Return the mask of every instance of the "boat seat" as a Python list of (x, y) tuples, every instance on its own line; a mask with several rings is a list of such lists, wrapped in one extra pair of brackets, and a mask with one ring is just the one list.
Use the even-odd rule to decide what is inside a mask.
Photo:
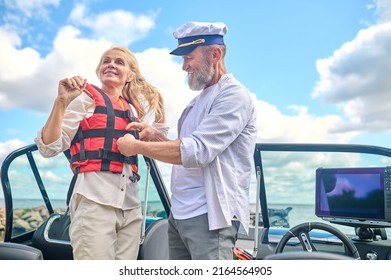
[(4, 243), (0, 243), (0, 260), (43, 260), (43, 256), (41, 251), (39, 249), (26, 245), (17, 243), (3, 242)]
[(43, 254), (45, 260), (73, 260), (73, 253), (72, 248), (70, 242), (69, 234), (69, 230), (70, 220), (69, 215), (65, 215), (62, 213), (52, 213), (44, 223), (42, 223), (34, 233), (31, 241), (33, 246), (41, 250)]
[(161, 219), (154, 222), (146, 229), (145, 233), (145, 237), (142, 244), (140, 246), (139, 254), (138, 259), (143, 260), (168, 260), (168, 219)]

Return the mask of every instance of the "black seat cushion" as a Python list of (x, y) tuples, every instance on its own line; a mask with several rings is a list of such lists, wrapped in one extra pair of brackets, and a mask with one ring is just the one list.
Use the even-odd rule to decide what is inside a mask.
[(38, 249), (27, 245), (15, 243), (3, 242), (5, 243), (0, 243), (0, 260), (43, 260), (43, 256), (41, 251)]
[(69, 233), (70, 219), (69, 215), (65, 215), (64, 213), (52, 213), (48, 218), (43, 224), (41, 224), (35, 232), (32, 238), (32, 245), (42, 251), (45, 260), (72, 260), (73, 256), (72, 247), (71, 248)]

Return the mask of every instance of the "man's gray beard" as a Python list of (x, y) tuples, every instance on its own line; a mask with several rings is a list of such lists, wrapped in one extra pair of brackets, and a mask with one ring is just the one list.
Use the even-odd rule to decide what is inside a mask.
[(188, 75), (188, 84), (191, 90), (195, 91), (202, 90), (208, 86), (212, 79), (215, 73), (215, 71), (213, 67), (211, 67), (211, 65), (210, 61), (205, 61), (205, 63), (203, 67), (199, 70), (198, 71), (194, 71), (192, 76), (190, 79)]

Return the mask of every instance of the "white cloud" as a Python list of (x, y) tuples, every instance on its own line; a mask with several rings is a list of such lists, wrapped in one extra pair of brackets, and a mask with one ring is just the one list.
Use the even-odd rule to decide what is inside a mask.
[(15, 150), (28, 144), (17, 139), (12, 139), (5, 142), (0, 142), (0, 162), (4, 162), (3, 161), (10, 152)]
[(391, 2), (388, 0), (374, 0), (376, 3), (376, 8), (379, 22), (387, 22), (391, 20)]
[(59, 0), (9, 0), (4, 0), (4, 4), (9, 12), (20, 13), (25, 17), (31, 18), (32, 17), (40, 18), (41, 19), (48, 18), (48, 12), (47, 8), (52, 6), (57, 7), (61, 1)]
[(357, 133), (347, 132), (342, 133), (333, 129), (343, 121), (340, 116), (336, 115), (315, 116), (308, 113), (308, 109), (306, 107), (298, 106), (291, 106), (290, 108), (294, 114), (288, 116), (283, 114), (274, 106), (258, 99), (257, 103), (258, 115), (258, 139), (262, 142), (294, 142), (301, 143), (347, 143), (358, 134)]
[(340, 131), (347, 130), (364, 131), (362, 130), (385, 131), (390, 129), (391, 116), (388, 111), (391, 106), (391, 100), (389, 97), (391, 93), (391, 80), (389, 76), (391, 69), (391, 21), (380, 23), (360, 31), (354, 40), (346, 43), (339, 49), (334, 52), (333, 56), (323, 59), (317, 60), (317, 67), (320, 77), (319, 81), (312, 94), (314, 98), (320, 98), (328, 102), (340, 107), (344, 115), (349, 120), (349, 125), (344, 125), (340, 127)]
[(81, 4), (74, 7), (70, 15), (69, 19), (71, 23), (81, 27), (86, 27), (93, 32), (93, 37), (97, 39), (103, 38), (111, 41), (117, 44), (128, 45), (145, 37), (150, 30), (154, 27), (155, 14), (147, 15), (140, 15), (138, 16), (128, 11), (120, 10), (111, 11), (95, 15), (96, 14), (89, 14), (88, 8), (84, 5)]
[(19, 81), (31, 75), (35, 71), (35, 67), (39, 64), (40, 59), (40, 55), (35, 50), (30, 48), (18, 49), (17, 48), (21, 43), (21, 39), (14, 33), (9, 32), (3, 28), (0, 27), (0, 62), (1, 60), (0, 69), (0, 80), (4, 83), (17, 80)]

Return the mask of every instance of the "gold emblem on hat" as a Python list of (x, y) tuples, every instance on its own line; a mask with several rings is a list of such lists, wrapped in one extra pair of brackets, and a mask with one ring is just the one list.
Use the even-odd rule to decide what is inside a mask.
[(199, 39), (195, 40), (191, 42), (184, 43), (177, 46), (177, 48), (184, 47), (191, 45), (197, 44), (201, 44), (205, 42), (205, 39)]

